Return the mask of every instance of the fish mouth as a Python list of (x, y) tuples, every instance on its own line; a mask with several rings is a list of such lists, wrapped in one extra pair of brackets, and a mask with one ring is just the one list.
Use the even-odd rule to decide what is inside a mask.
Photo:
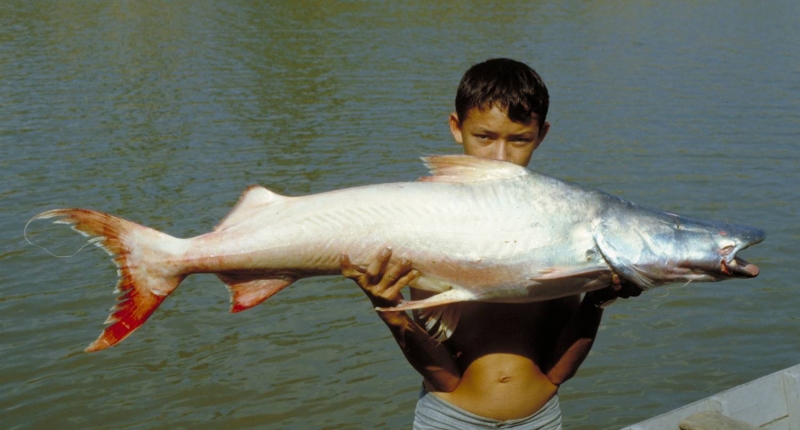
[(730, 276), (737, 276), (753, 278), (759, 275), (760, 269), (754, 264), (750, 263), (745, 260), (738, 257), (735, 257), (729, 262), (724, 259), (721, 260), (721, 272)]
[(720, 271), (724, 274), (729, 276), (738, 277), (753, 278), (759, 275), (760, 269), (755, 265), (739, 257), (737, 254), (741, 251), (762, 242), (766, 236), (764, 230), (750, 228), (741, 235), (742, 240), (738, 246), (729, 246), (722, 249), (720, 253), (723, 257), (720, 263)]

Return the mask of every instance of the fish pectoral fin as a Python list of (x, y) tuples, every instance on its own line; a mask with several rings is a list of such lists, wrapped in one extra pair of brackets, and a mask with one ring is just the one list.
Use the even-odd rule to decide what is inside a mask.
[(253, 307), (261, 303), (288, 286), (296, 280), (288, 277), (272, 278), (267, 279), (237, 274), (226, 273), (217, 275), (226, 285), (231, 293), (231, 313), (235, 313), (243, 311)]
[(595, 278), (602, 275), (611, 275), (612, 273), (610, 267), (604, 265), (602, 266), (578, 267), (555, 267), (541, 270), (539, 275), (532, 278), (530, 280), (539, 282), (574, 278)]
[(223, 230), (227, 227), (235, 224), (242, 220), (249, 218), (254, 212), (264, 207), (282, 199), (287, 199), (288, 197), (278, 194), (260, 186), (250, 186), (242, 195), (237, 203), (227, 216), (222, 219), (218, 225), (214, 227), (214, 231), (218, 231)]
[(460, 302), (447, 305), (431, 307), (418, 310), (418, 315), (420, 319), (424, 320), (426, 331), (435, 339), (440, 342), (443, 342), (449, 338), (455, 330), (459, 321), (464, 302)]
[(435, 339), (440, 342), (447, 340), (453, 333), (457, 325), (460, 318), (463, 302), (476, 300), (476, 296), (473, 294), (464, 290), (456, 289), (449, 290), (422, 300), (410, 301), (405, 301), (393, 307), (383, 308), (375, 308), (379, 311), (402, 311), (420, 309), (418, 315), (425, 323), (426, 331)]
[(419, 182), (472, 182), (497, 179), (505, 179), (529, 176), (529, 170), (508, 162), (466, 155), (438, 155), (421, 158), (430, 171), (431, 176), (420, 178)]
[(452, 289), (422, 300), (410, 301), (404, 301), (393, 307), (384, 308), (382, 307), (376, 308), (377, 311), (402, 311), (425, 308), (453, 303), (476, 300), (476, 296), (473, 294), (463, 290), (457, 289)]
[(598, 249), (603, 257), (610, 266), (612, 270), (620, 276), (634, 283), (640, 288), (644, 290), (648, 290), (654, 287), (654, 282), (646, 275), (648, 274), (628, 258), (614, 244), (611, 237), (607, 237), (604, 233), (603, 224), (595, 229), (594, 235), (594, 239)]

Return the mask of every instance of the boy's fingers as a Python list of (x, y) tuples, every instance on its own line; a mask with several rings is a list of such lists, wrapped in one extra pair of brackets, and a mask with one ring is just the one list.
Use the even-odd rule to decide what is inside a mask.
[(612, 273), (611, 286), (612, 286), (614, 291), (619, 292), (622, 288), (620, 277), (615, 273)]
[(340, 253), (340, 265), (343, 277), (350, 278), (354, 276), (359, 274), (353, 267), (348, 255), (344, 253)]
[(399, 295), (402, 288), (406, 286), (410, 282), (420, 276), (420, 272), (417, 270), (412, 270), (400, 278), (390, 287), (386, 289), (385, 294), (386, 297), (394, 297)]
[(412, 268), (411, 260), (404, 258), (386, 269), (393, 251), (388, 247), (380, 251), (365, 270), (353, 265), (348, 254), (342, 252), (339, 257), (342, 275), (347, 278), (352, 279), (368, 294), (373, 301), (378, 298), (392, 302), (389, 306), (394, 306), (402, 297), (399, 292), (412, 281), (420, 276), (420, 272)]
[(382, 274), (385, 269), (386, 262), (388, 261), (391, 255), (391, 249), (387, 247), (380, 251), (376, 257), (372, 260), (367, 268), (366, 273), (370, 283), (377, 283), (380, 279)]
[(411, 262), (407, 258), (401, 259), (401, 261), (389, 268), (383, 276), (379, 284), (384, 288), (388, 288), (392, 286), (399, 279), (403, 276), (407, 274), (411, 269)]
[(620, 294), (621, 297), (626, 298), (633, 297), (637, 297), (641, 294), (643, 290), (634, 284), (632, 283), (624, 283), (622, 286), (622, 291)]

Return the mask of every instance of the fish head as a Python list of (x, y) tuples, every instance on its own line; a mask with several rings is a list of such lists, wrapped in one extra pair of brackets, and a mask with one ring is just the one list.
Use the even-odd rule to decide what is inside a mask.
[(635, 211), (602, 224), (595, 230), (595, 241), (601, 253), (615, 272), (644, 289), (676, 282), (697, 282), (718, 281), (737, 278), (752, 278), (758, 276), (760, 268), (740, 257), (739, 252), (765, 240), (765, 232), (757, 228), (720, 222), (699, 220), (664, 212), (652, 211), (645, 213)]
[[(750, 278), (758, 276), (759, 268), (754, 264), (748, 262), (739, 256), (739, 252), (765, 240), (765, 232), (759, 228), (709, 221), (701, 221), (670, 214), (675, 226), (672, 236), (676, 242), (673, 246), (665, 246), (661, 248), (667, 252), (662, 258), (670, 258), (676, 269), (673, 274), (675, 281), (717, 281), (735, 278)], [(688, 271), (682, 276), (681, 271)]]

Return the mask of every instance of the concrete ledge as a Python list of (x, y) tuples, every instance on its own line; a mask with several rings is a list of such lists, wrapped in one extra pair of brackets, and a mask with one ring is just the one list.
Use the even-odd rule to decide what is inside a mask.
[[(684, 419), (702, 412), (716, 412), (721, 416), (741, 422), (745, 422), (762, 430), (800, 430), (800, 364), (791, 367), (757, 379), (644, 421), (623, 428), (623, 430), (677, 430)], [(712, 427), (706, 429), (723, 429), (728, 427)]]
[(705, 411), (691, 415), (680, 422), (679, 426), (681, 430), (758, 430), (758, 428), (748, 423), (727, 417), (716, 411)]

